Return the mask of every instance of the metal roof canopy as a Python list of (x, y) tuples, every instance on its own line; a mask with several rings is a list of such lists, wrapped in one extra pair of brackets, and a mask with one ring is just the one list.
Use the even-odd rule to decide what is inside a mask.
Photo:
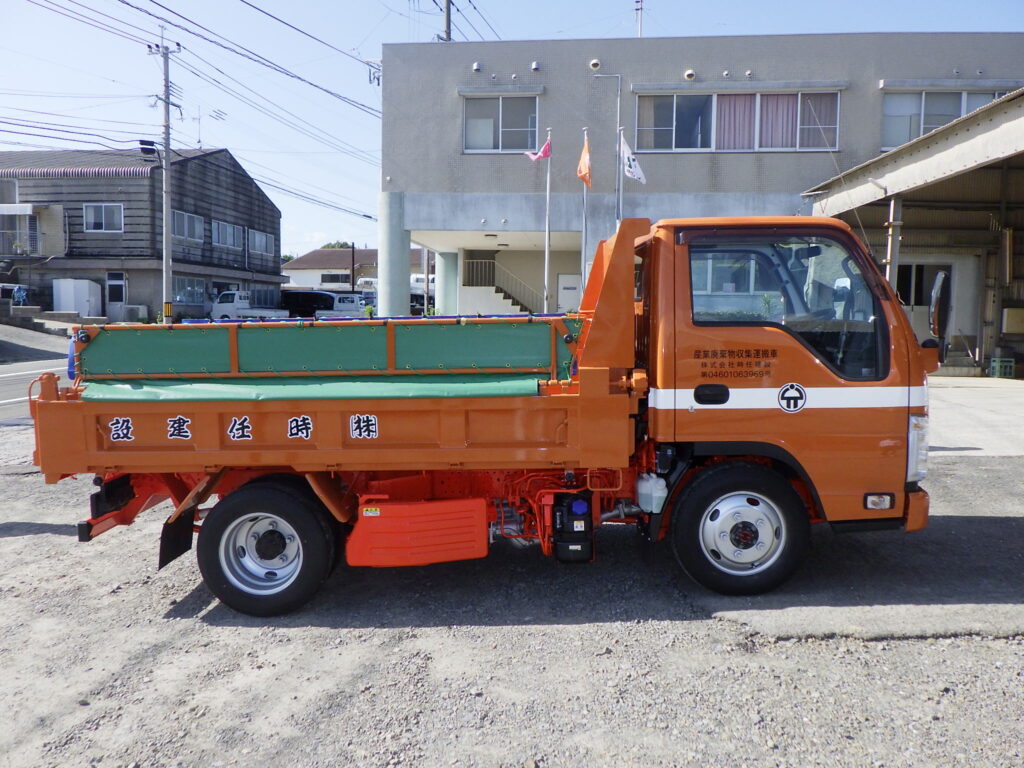
[(803, 194), (813, 198), (814, 215), (834, 216), (899, 195), (907, 206), (917, 200), (931, 208), (970, 209), (992, 209), (1008, 205), (1006, 183), (997, 184), (995, 196), (975, 194), (982, 185), (971, 184), (955, 185), (961, 194), (947, 188), (938, 201), (921, 194), (926, 187), (985, 168), (996, 168), (1003, 171), (1024, 169), (1024, 89), (1020, 89), (992, 102), (961, 118), (817, 185)]

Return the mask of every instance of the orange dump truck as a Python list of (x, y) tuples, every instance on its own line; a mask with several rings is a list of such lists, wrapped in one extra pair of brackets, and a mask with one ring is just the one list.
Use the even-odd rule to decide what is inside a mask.
[(160, 541), (160, 567), (196, 545), (202, 578), (223, 603), (248, 614), (269, 615), (294, 609), (312, 597), (340, 559), (357, 566), (419, 565), (482, 557), (499, 538), (531, 543), (562, 562), (587, 562), (595, 557), (595, 530), (606, 524), (633, 524), (648, 541), (669, 540), (680, 565), (698, 582), (721, 593), (754, 594), (780, 585), (800, 564), (808, 547), (810, 526), (921, 528), (927, 523), (928, 495), (917, 485), (926, 472), (927, 373), (938, 367), (937, 344), (919, 345), (896, 296), (849, 227), (837, 220), (799, 217), (623, 221), (615, 237), (600, 244), (578, 313), (501, 317), (370, 318), (335, 321), (88, 326), (75, 330), (71, 387), (47, 373), (34, 384), (35, 460), (49, 483), (80, 473), (96, 474), (90, 517), (78, 525), (85, 542), (167, 499), (173, 506)]

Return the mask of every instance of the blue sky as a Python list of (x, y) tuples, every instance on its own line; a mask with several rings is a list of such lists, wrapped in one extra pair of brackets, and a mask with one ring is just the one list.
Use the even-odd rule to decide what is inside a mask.
[[(363, 109), (380, 110), (380, 88), (369, 81), (367, 67), (356, 59), (379, 59), (382, 43), (427, 42), (442, 30), (442, 16), (433, 0), (289, 0), (132, 0), (0, 0), (0, 134), (0, 149), (87, 148), (134, 146), (135, 138), (159, 134), (161, 113), (152, 96), (162, 87), (158, 57), (148, 55), (144, 44), (83, 23), (81, 16), (149, 42), (159, 40), (159, 22), (145, 10), (225, 44), (240, 46), (362, 106), (355, 106), (166, 24), (168, 40), (181, 43), (186, 51), (172, 58), (172, 79), (181, 90), (172, 124), (174, 146), (229, 147), (282, 210), (282, 253), (300, 254), (335, 239), (376, 246), (376, 223), (336, 208), (375, 215), (379, 185), (380, 120)], [(644, 0), (643, 36), (667, 36), (912, 31), (1024, 31), (1024, 0), (935, 0), (927, 3), (904, 0), (814, 3), (785, 0), (733, 0), (727, 3)], [(455, 0), (453, 38), (463, 40), (632, 37), (637, 34), (634, 0)], [(259, 12), (258, 7), (329, 43), (333, 49), (304, 36)], [(275, 186), (329, 203), (327, 208), (295, 198)]]

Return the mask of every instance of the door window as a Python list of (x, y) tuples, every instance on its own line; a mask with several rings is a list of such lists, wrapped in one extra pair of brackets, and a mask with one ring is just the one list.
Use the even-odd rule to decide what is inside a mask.
[(838, 241), (822, 236), (802, 236), (711, 234), (698, 236), (689, 240), (693, 321), (697, 324), (778, 326), (795, 336), (835, 372), (846, 379), (881, 379), (888, 373), (885, 339), (887, 326), (877, 298), (856, 256)]

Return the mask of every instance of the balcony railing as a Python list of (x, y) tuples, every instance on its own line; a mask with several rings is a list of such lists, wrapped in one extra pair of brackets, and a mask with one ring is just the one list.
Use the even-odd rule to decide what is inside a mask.
[(32, 256), (41, 254), (43, 244), (43, 235), (40, 234), (31, 238), (25, 231), (0, 230), (0, 256), (20, 256), (27, 255)]

